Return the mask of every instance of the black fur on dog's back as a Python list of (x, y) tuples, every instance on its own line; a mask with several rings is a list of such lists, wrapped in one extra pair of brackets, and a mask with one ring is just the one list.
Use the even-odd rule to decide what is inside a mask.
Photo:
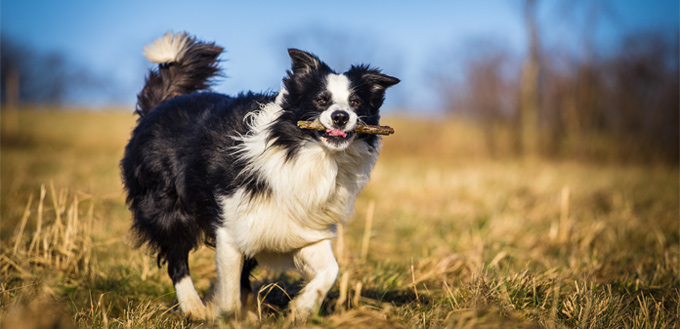
[[(237, 182), (236, 177), (244, 164), (238, 162), (232, 151), (237, 142), (227, 132), (246, 134), (248, 128), (242, 117), (259, 108), (258, 104), (272, 101), (274, 97), (264, 94), (244, 94), (234, 97), (208, 92), (198, 92), (187, 95), (179, 96), (163, 103), (140, 119), (125, 150), (125, 155), (121, 163), (124, 183), (128, 193), (127, 202), (133, 214), (134, 222), (132, 230), (139, 246), (145, 245), (156, 253), (159, 266), (166, 261), (177, 261), (181, 264), (168, 264), (171, 277), (185, 274), (189, 270), (183, 268), (187, 253), (204, 242), (211, 244), (214, 238), (214, 225), (219, 223), (219, 208), (214, 191), (227, 194), (236, 187), (223, 183)], [(212, 145), (210, 149), (203, 149), (200, 145)]]

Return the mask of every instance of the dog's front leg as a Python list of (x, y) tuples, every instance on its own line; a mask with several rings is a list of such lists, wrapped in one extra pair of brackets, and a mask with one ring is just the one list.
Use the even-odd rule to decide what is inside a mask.
[(231, 235), (227, 232), (225, 228), (218, 228), (216, 231), (216, 263), (217, 273), (216, 294), (215, 298), (216, 306), (216, 315), (224, 314), (233, 315), (238, 318), (241, 310), (240, 287), (240, 280), (244, 257), (235, 244)]
[(323, 240), (302, 248), (294, 255), (295, 266), (306, 276), (308, 283), (300, 293), (290, 304), (290, 316), (292, 320), (303, 320), (310, 316), (317, 313), (327, 293), (332, 287), (337, 279), (339, 270), (338, 265), (333, 254), (330, 240)]

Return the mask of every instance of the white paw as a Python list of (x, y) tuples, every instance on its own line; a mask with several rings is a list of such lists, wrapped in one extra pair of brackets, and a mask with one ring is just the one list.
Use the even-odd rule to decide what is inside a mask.
[(224, 316), (228, 318), (234, 318), (239, 319), (239, 317), (242, 312), (242, 308), (241, 301), (238, 299), (232, 302), (230, 301), (225, 301), (218, 303), (218, 305), (215, 309), (215, 317)]
[(205, 320), (211, 318), (211, 314), (203, 303), (199, 300), (190, 300), (180, 303), (180, 310), (183, 315), (192, 320)]
[(191, 319), (201, 320), (210, 318), (208, 310), (195, 290), (191, 278), (187, 276), (177, 283), (175, 287), (181, 313)]
[[(313, 300), (304, 300), (304, 298), (297, 298), (290, 302), (288, 320), (295, 322), (299, 321), (303, 321), (314, 315), (318, 312), (320, 305)], [(303, 295), (299, 297), (304, 297)]]

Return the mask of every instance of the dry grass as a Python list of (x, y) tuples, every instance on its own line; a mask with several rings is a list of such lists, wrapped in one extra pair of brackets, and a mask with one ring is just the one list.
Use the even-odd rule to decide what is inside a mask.
[[(452, 121), (432, 122), (387, 118), (384, 122), (394, 127), (397, 133), (384, 139), (385, 145), (371, 182), (357, 202), (354, 217), (335, 242), (342, 275), (324, 305), (320, 316), (296, 327), (454, 328), (678, 328), (680, 311), (680, 252), (678, 167), (625, 165), (490, 157), (484, 151), (483, 133), (475, 126)], [(1, 328), (213, 328), (273, 328), (287, 326), (282, 315), (289, 300), (300, 288), (299, 275), (255, 271), (256, 292), (251, 320), (239, 324), (223, 318), (215, 323), (189, 323), (174, 311), (175, 296), (164, 269), (157, 269), (151, 256), (131, 249), (127, 234), (131, 216), (125, 206), (117, 165), (135, 118), (127, 112), (27, 112), (20, 115), (18, 134), (2, 134), (0, 297)], [(200, 292), (207, 292), (214, 277), (213, 250), (203, 248), (192, 255), (192, 275)]]

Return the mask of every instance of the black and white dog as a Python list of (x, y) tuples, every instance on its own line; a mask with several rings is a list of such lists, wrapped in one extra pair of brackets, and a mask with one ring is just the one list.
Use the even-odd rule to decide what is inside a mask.
[[(121, 162), (128, 203), (134, 218), (133, 231), (139, 239), (139, 244), (148, 246), (157, 253), (158, 265), (166, 263), (183, 313), (190, 317), (201, 318), (240, 313), (244, 296), (250, 292), (249, 273), (258, 263), (279, 269), (296, 268), (306, 276), (307, 284), (290, 305), (291, 317), (303, 319), (315, 313), (337, 278), (338, 266), (332, 252), (330, 239), (334, 237), (336, 225), (344, 223), (352, 212), (354, 200), (367, 182), (378, 156), (381, 140), (377, 135), (358, 134), (354, 131), (357, 123), (377, 124), (386, 89), (400, 81), (366, 65), (354, 66), (340, 75), (312, 54), (296, 49), (288, 49), (292, 63), (279, 94), (243, 93), (234, 97), (205, 91), (218, 73), (218, 57), (223, 49), (213, 43), (200, 42), (185, 33), (168, 33), (145, 48), (146, 59), (159, 64), (158, 70), (151, 70), (139, 95), (136, 111), (140, 116)], [(215, 244), (217, 278), (215, 290), (215, 311), (209, 311), (196, 292), (189, 273), (188, 253), (204, 242)], [(320, 120), (326, 131), (300, 130), (296, 125), (297, 120)]]

